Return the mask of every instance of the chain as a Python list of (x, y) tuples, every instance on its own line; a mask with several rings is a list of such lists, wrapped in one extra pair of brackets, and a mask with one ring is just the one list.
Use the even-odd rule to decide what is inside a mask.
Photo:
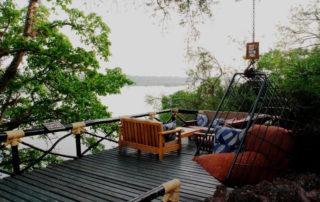
[(255, 42), (255, 0), (252, 0), (252, 5), (253, 7), (252, 12), (253, 10), (252, 17), (252, 41)]
[[(256, 65), (256, 61), (255, 59), (251, 59), (250, 63), (246, 69), (245, 68), (244, 75), (248, 78), (252, 76), (255, 71)], [(255, 42), (255, 0), (252, 0), (252, 42)]]

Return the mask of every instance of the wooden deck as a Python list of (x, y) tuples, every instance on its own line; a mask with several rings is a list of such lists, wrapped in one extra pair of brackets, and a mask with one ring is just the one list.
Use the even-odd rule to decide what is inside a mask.
[[(23, 175), (12, 177), (8, 177), (0, 180), (0, 201), (102, 201), (127, 201), (165, 182), (175, 178), (180, 179), (181, 183), (180, 197), (180, 201), (200, 201), (213, 195), (216, 186), (219, 182), (202, 169), (197, 163), (191, 160), (195, 151), (194, 142), (188, 143), (188, 139), (184, 137), (182, 153), (179, 156), (176, 151), (164, 155), (164, 161), (159, 161), (156, 155), (150, 153), (142, 152), (139, 154), (136, 150), (124, 147), (122, 153), (119, 153), (117, 148), (86, 156), (78, 160), (67, 161), (60, 164), (49, 166), (43, 169), (38, 169), (34, 171)], [(154, 200), (155, 201), (160, 201), (161, 197)]]

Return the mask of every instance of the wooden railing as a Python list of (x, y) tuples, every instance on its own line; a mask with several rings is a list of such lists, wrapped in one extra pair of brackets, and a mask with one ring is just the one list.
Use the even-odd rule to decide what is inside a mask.
[(162, 201), (165, 202), (169, 201), (174, 202), (178, 202), (179, 200), (179, 194), (181, 182), (177, 179), (174, 179), (163, 184), (148, 191), (129, 201), (130, 202), (148, 202), (160, 196), (163, 196)]
[[(42, 160), (49, 154), (74, 159), (80, 158), (91, 150), (104, 140), (113, 142), (117, 143), (117, 141), (110, 136), (116, 132), (118, 127), (111, 127), (111, 131), (107, 133), (103, 133), (103, 136), (95, 134), (89, 130), (86, 131), (82, 129), (101, 124), (110, 124), (119, 123), (121, 117), (116, 117), (118, 118), (114, 118), (91, 120), (63, 125), (57, 122), (54, 123), (44, 124), (44, 127), (24, 130), (16, 130), (12, 131), (0, 132), (0, 150), (9, 145), (11, 145), (11, 162), (1, 162), (0, 167), (10, 164), (12, 164), (13, 172), (9, 170), (1, 169), (0, 168), (0, 172), (10, 175), (14, 175), (23, 173), (34, 167), (38, 163)], [(27, 143), (22, 140), (23, 137), (28, 137), (41, 135), (45, 135), (52, 134), (58, 132), (66, 132), (68, 133), (60, 137), (47, 151), (31, 144)], [(136, 118), (143, 117), (154, 116), (154, 114), (160, 114), (171, 113), (170, 118), (166, 122), (172, 121), (177, 119), (180, 120), (182, 126), (187, 123), (181, 115), (182, 114), (196, 114), (199, 112), (196, 110), (172, 109), (168, 109), (157, 112), (138, 114), (126, 116), (129, 117)], [(20, 143), (31, 148), (39, 151), (43, 153), (40, 157), (36, 159), (32, 159), (32, 162), (28, 162), (28, 164), (22, 170), (20, 167), (21, 164), (26, 162), (21, 162), (19, 157), (18, 144)], [(57, 153), (53, 152), (54, 148), (64, 139), (72, 135), (75, 134), (76, 156), (69, 155)], [(80, 134), (86, 134), (98, 138), (99, 140), (93, 144), (88, 147), (85, 151), (81, 151), (81, 138)], [(0, 159), (2, 161), (4, 159)]]

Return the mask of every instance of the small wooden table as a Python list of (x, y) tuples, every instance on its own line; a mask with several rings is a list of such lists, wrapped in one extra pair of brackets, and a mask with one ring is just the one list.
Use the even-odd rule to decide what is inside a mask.
[(182, 129), (183, 131), (181, 134), (181, 138), (183, 138), (191, 136), (198, 132), (201, 132), (201, 129), (190, 128), (186, 127), (178, 127), (175, 129)]

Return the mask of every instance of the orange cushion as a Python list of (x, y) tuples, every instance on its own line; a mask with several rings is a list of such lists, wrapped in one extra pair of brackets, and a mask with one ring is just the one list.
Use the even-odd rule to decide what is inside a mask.
[[(239, 153), (239, 155), (228, 182), (230, 184), (238, 185), (242, 184), (255, 183), (261, 180), (265, 179), (269, 176), (265, 169), (261, 166), (268, 167), (269, 161), (261, 154), (257, 152), (245, 152), (243, 153)], [(218, 180), (222, 181), (226, 180), (228, 173), (236, 154), (234, 153), (216, 153), (218, 154), (213, 154), (198, 156), (193, 158), (193, 160), (199, 163), (207, 172)]]
[(245, 147), (245, 151), (251, 151), (258, 152), (265, 155), (270, 161), (274, 165), (284, 165), (283, 160), (286, 159), (286, 153), (291, 151), (293, 147), (293, 142), (292, 131), (287, 130), (283, 128), (274, 126), (254, 125), (249, 129), (247, 133)]

